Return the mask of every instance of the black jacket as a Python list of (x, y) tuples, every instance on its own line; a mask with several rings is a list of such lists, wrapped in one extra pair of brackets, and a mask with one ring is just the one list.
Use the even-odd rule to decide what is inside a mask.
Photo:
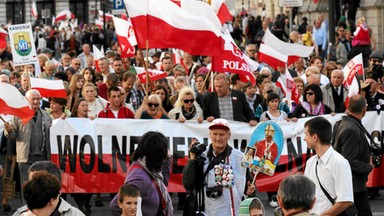
[(366, 183), (369, 174), (372, 170), (372, 166), (370, 164), (370, 147), (366, 136), (364, 132), (360, 129), (358, 125), (364, 127), (361, 123), (361, 121), (352, 116), (349, 115), (342, 117), (340, 124), (335, 124), (334, 130), (334, 140), (332, 144), (335, 150), (344, 156), (348, 160), (351, 167), (352, 172), (353, 184), (353, 192), (362, 192), (366, 190)]
[[(244, 93), (236, 90), (231, 90), (231, 97), (233, 109), (233, 115), (234, 121), (248, 122), (251, 120), (256, 120), (256, 119), (252, 111), (249, 106)], [(221, 118), (218, 100), (218, 96), (216, 92), (212, 92), (207, 94), (204, 98), (204, 104), (203, 109), (204, 115), (204, 119), (206, 119), (211, 116), (215, 118)]]

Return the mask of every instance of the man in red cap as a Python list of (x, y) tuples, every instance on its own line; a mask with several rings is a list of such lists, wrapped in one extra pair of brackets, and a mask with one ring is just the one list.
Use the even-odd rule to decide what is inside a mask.
[[(190, 158), (183, 171), (183, 184), (188, 192), (197, 191), (195, 194), (199, 199), (197, 203), (203, 203), (199, 206), (191, 206), (190, 202), (186, 202), (189, 206), (183, 210), (192, 212), (199, 210), (207, 215), (238, 215), (239, 211), (239, 207), (244, 194), (248, 196), (253, 195), (255, 191), (255, 186), (248, 182), (246, 176), (246, 168), (241, 166), (241, 162), (244, 154), (228, 145), (228, 141), (231, 136), (230, 126), (227, 120), (219, 118), (212, 121), (209, 127), (211, 143), (207, 151), (200, 153), (195, 152), (195, 148), (198, 142), (194, 140), (191, 145), (190, 152)], [(188, 207), (193, 208), (188, 210)]]

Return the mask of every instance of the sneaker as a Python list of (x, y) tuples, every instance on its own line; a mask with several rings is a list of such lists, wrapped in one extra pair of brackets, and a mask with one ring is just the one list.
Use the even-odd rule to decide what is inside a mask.
[(277, 202), (272, 200), (272, 201), (269, 202), (270, 207), (275, 208), (279, 206)]

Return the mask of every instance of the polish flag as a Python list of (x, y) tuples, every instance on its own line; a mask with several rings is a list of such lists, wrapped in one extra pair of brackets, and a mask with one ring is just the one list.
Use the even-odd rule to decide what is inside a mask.
[(222, 45), (222, 41), (220, 37), (221, 33), (207, 18), (195, 15), (179, 7), (174, 3), (169, 0), (149, 0), (145, 1), (139, 0), (125, 0), (125, 5), (131, 19), (134, 28), (137, 41), (140, 48), (176, 48), (181, 49), (193, 55), (202, 55), (217, 56), (221, 54)]
[(347, 107), (349, 102), (349, 99), (354, 95), (358, 94), (359, 92), (359, 86), (358, 81), (356, 77), (357, 73), (364, 76), (364, 69), (362, 53), (360, 53), (360, 54), (356, 56), (347, 63), (343, 70), (344, 75), (344, 79), (343, 83), (346, 88), (348, 88), (348, 95), (345, 102), (345, 106)]
[[(109, 13), (105, 13), (105, 18), (107, 23), (114, 17), (113, 15)], [(98, 11), (99, 17), (100, 20), (104, 20), (104, 14), (102, 10), (100, 10)]]
[(32, 3), (32, 7), (31, 12), (32, 16), (34, 16), (37, 20), (38, 18), (38, 13), (36, 3), (34, 0)]
[(126, 14), (124, 13), (120, 15), (122, 16), (120, 18), (124, 20), (128, 21), (128, 18)]
[(55, 22), (57, 22), (71, 18), (71, 12), (67, 9), (61, 11), (56, 15), (55, 20)]
[(282, 89), (283, 93), (288, 100), (290, 103), (290, 101), (294, 101), (297, 105), (299, 102), (299, 100), (300, 96), (297, 90), (296, 85), (290, 73), (286, 66), (286, 71), (285, 73), (286, 77), (286, 81), (284, 82), (280, 76), (276, 82), (276, 85)]
[(278, 66), (282, 67), (286, 67), (285, 66), (288, 60), (288, 56), (283, 54), (268, 46), (262, 43), (261, 42), (258, 54), (258, 58), (259, 62), (263, 62), (267, 64), (276, 70)]
[(221, 56), (212, 57), (212, 71), (219, 72), (227, 72), (239, 74), (240, 80), (244, 82), (251, 82), (254, 86), (256, 83), (255, 78), (252, 71), (256, 71), (259, 65), (257, 62), (253, 61), (240, 50), (235, 44), (228, 31), (225, 35), (223, 34), (222, 36), (225, 41), (223, 51)]
[(31, 77), (30, 79), (31, 89), (35, 89), (39, 91), (42, 97), (46, 97), (67, 98), (67, 96), (65, 88), (62, 80), (52, 80), (36, 78)]
[[(166, 73), (162, 71), (149, 69), (148, 73), (149, 75), (150, 82), (167, 77), (167, 73)], [(142, 83), (146, 83), (146, 73), (145, 68), (139, 67), (135, 67), (135, 69), (139, 78), (141, 82)]]
[(130, 22), (113, 16), (113, 20), (116, 32), (116, 36), (118, 40), (121, 51), (121, 57), (125, 58), (126, 57), (133, 57), (135, 54), (135, 47), (137, 43), (132, 25)]
[(95, 24), (98, 28), (99, 26), (99, 29), (102, 29), (104, 24), (104, 22), (103, 21), (99, 19), (95, 19)]
[(196, 16), (205, 18), (209, 20), (216, 28), (217, 30), (221, 31), (222, 27), (222, 24), (212, 6), (205, 2), (193, 0), (185, 0), (181, 1), (177, 1), (180, 2), (179, 4), (175, 3), (180, 7), (190, 13)]
[(189, 71), (184, 62), (182, 57), (184, 53), (182, 50), (178, 49), (173, 49), (172, 55), (173, 63), (175, 64), (179, 64), (183, 66), (188, 76)]
[(105, 57), (104, 51), (102, 46), (101, 50), (99, 50), (94, 44), (93, 46), (93, 54), (94, 58), (95, 66), (97, 72), (100, 72), (100, 67), (99, 69), (98, 63), (99, 59), (103, 58), (104, 57)]
[(28, 122), (34, 115), (34, 111), (30, 108), (30, 105), (27, 100), (17, 89), (17, 88), (10, 84), (6, 83), (0, 83), (0, 114), (8, 114), (16, 116), (20, 118), (24, 124)]
[(0, 28), (0, 48), (6, 48), (7, 46), (7, 40), (8, 32), (6, 31), (1, 27)]
[(211, 5), (213, 9), (217, 15), (222, 25), (228, 21), (232, 21), (233, 19), (233, 17), (229, 11), (228, 7), (227, 6), (224, 1), (225, 0), (211, 0)]
[(282, 41), (272, 34), (270, 30), (267, 28), (263, 39), (263, 43), (268, 46), (274, 49), (274, 50), (278, 50), (281, 54), (288, 56), (288, 66), (295, 62), (300, 58), (306, 58), (310, 56), (313, 51), (314, 47), (311, 47), (289, 43)]

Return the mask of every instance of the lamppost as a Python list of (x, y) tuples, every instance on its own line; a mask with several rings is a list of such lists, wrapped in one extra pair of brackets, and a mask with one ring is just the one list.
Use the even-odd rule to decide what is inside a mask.
[(329, 41), (330, 47), (329, 60), (336, 60), (336, 54), (335, 35), (335, 16), (334, 18), (335, 10), (335, 1), (333, 0), (328, 0), (329, 10), (329, 17), (328, 15), (329, 21)]

